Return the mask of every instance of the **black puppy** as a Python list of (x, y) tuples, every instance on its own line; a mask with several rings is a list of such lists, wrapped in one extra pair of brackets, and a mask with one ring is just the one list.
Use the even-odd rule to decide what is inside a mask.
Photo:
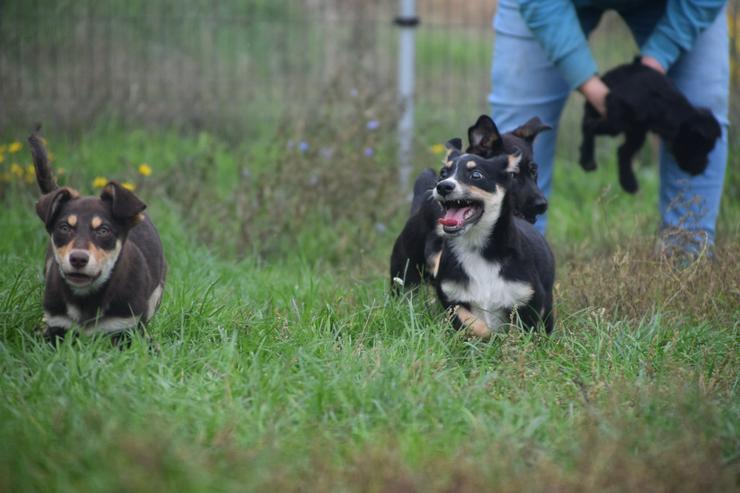
[(602, 117), (590, 103), (586, 102), (582, 124), (583, 141), (580, 150), (580, 163), (584, 170), (594, 170), (596, 166), (594, 155), (594, 140), (596, 135), (612, 135), (625, 134), (625, 141), (618, 149), (619, 181), (625, 192), (634, 193), (638, 190), (638, 184), (631, 165), (633, 156), (642, 146), (648, 131), (653, 131), (661, 137), (681, 169), (692, 175), (698, 175), (706, 169), (709, 154), (721, 134), (720, 124), (708, 109), (694, 107), (666, 76), (640, 63), (639, 58), (632, 63), (619, 66), (604, 74), (602, 78), (610, 90), (606, 98), (606, 117)]
[(522, 154), (500, 155), (487, 159), (453, 149), (432, 194), (445, 211), (439, 221), (444, 239), (438, 271), (434, 281), (441, 304), (453, 313), (453, 323), (456, 328), (466, 328), (475, 336), (486, 338), (511, 320), (512, 312), (516, 310), (524, 327), (532, 329), (542, 322), (548, 334), (553, 328), (553, 286), (555, 269), (553, 255), (544, 237), (529, 223), (515, 216), (512, 191), (522, 160)]
[(143, 212), (146, 207), (134, 194), (117, 183), (112, 181), (107, 184), (99, 197), (81, 197), (77, 191), (67, 187), (60, 188), (53, 179), (46, 152), (40, 136), (35, 132), (28, 139), (34, 162), (38, 184), (43, 194), (36, 205), (37, 213), (45, 225), (51, 240), (47, 251), (45, 269), (44, 320), (46, 327), (45, 337), (54, 340), (75, 327), (85, 333), (104, 333), (115, 334), (138, 326), (149, 321), (159, 306), (164, 286), (166, 266), (159, 236), (151, 221)]
[[(403, 287), (409, 289), (418, 286), (424, 279), (428, 280), (436, 272), (442, 245), (442, 234), (437, 221), (444, 213), (437, 201), (432, 198), (432, 191), (436, 185), (437, 179), (435, 171), (430, 168), (421, 173), (416, 179), (410, 216), (393, 247), (390, 264), (391, 286), (396, 293)], [(468, 129), (469, 146), (465, 151), (485, 158), (517, 152), (521, 154), (520, 172), (515, 175), (510, 191), (514, 212), (534, 224), (537, 215), (544, 213), (547, 208), (547, 201), (537, 185), (537, 166), (532, 157), (532, 144), (538, 133), (551, 128), (535, 117), (513, 131), (501, 135), (492, 119), (486, 115), (481, 115), (473, 126)], [(449, 153), (462, 147), (460, 138), (447, 142), (448, 156), (443, 162), (448, 162)]]

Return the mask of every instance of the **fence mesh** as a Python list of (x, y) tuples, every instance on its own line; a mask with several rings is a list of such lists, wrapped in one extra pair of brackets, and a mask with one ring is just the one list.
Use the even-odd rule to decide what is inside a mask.
[[(137, 126), (166, 126), (225, 129), (243, 133), (261, 125), (276, 124), (280, 119), (305, 118), (312, 102), (324, 98), (350, 98), (357, 92), (394, 94), (398, 45), (397, 28), (392, 22), (398, 11), (398, 0), (220, 0), (97, 1), (93, 0), (6, 0), (0, 3), (0, 125), (29, 126), (38, 121), (60, 128), (86, 127), (106, 117)], [(496, 0), (416, 0), (421, 23), (417, 31), (417, 136), (430, 128), (462, 129), (480, 113), (489, 111), (486, 99), (490, 83), (490, 59), (493, 36), (491, 22)], [(602, 68), (629, 60), (636, 50), (624, 25), (614, 16), (607, 16), (593, 39), (594, 51)], [(733, 92), (737, 92), (740, 24), (737, 20), (737, 3), (731, 2), (728, 14), (732, 38)], [(567, 135), (577, 133), (578, 110), (572, 100), (564, 121), (564, 152), (570, 154), (576, 146)], [(337, 86), (337, 78), (351, 81)]]

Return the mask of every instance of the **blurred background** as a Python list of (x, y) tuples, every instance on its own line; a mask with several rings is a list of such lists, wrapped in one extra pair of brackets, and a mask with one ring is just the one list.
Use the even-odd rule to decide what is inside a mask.
[[(0, 139), (22, 141), (32, 125), (41, 121), (53, 152), (64, 149), (67, 176), (73, 184), (111, 175), (156, 190), (152, 178), (147, 185), (136, 169), (142, 163), (154, 168), (157, 186), (169, 194), (188, 189), (187, 176), (218, 184), (209, 200), (224, 204), (232, 217), (274, 202), (263, 239), (304, 218), (307, 186), (331, 191), (314, 205), (333, 219), (358, 219), (345, 209), (348, 199), (372, 202), (370, 224), (381, 232), (400, 215), (397, 188), (397, 127), (401, 112), (397, 89), (400, 28), (393, 21), (399, 13), (399, 0), (157, 0), (106, 1), (80, 0), (5, 0), (0, 3)], [(438, 165), (439, 144), (454, 136), (461, 136), (479, 114), (491, 112), (486, 99), (489, 91), (495, 0), (416, 0), (419, 25), (415, 30), (415, 55), (413, 169)], [(601, 70), (631, 60), (638, 50), (618, 16), (607, 14), (591, 40)], [(563, 118), (558, 149), (561, 172), (587, 180), (575, 163), (583, 99), (573, 94)], [(596, 189), (576, 202), (575, 206), (613, 194), (627, 201), (615, 185), (614, 143), (602, 138), (599, 151), (610, 171), (601, 178), (590, 178)], [(740, 33), (737, 2), (730, 2), (729, 13), (733, 68), (732, 95), (738, 94)], [(639, 159), (646, 194), (654, 194), (656, 142), (650, 142)], [(737, 165), (737, 130), (732, 126), (729, 171)], [(725, 195), (740, 195), (736, 174), (730, 175)], [(570, 220), (553, 233), (568, 236)], [(654, 214), (633, 230), (657, 221)], [(188, 206), (198, 196), (176, 199)], [(5, 182), (12, 181), (12, 173), (0, 171)], [(740, 108), (734, 96), (732, 121)], [(25, 152), (17, 164), (27, 167)], [(238, 198), (252, 189), (252, 199)], [(283, 219), (276, 209), (291, 211)], [(213, 204), (210, 217), (220, 217)], [(580, 182), (562, 186), (581, 188)]]

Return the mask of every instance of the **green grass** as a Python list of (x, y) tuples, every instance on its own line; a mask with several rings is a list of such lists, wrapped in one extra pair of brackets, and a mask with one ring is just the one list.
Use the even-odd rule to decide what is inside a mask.
[[(70, 140), (47, 134), (50, 145), (69, 182), (88, 192), (94, 175), (135, 180), (161, 233), (170, 267), (164, 302), (153, 322), (122, 351), (103, 338), (69, 339), (56, 350), (43, 343), (35, 330), (41, 318), (42, 260), (47, 239), (33, 208), (35, 188), (17, 183), (3, 189), (0, 229), (0, 491), (480, 491), (730, 491), (738, 473), (740, 403), (737, 393), (739, 296), (737, 198), (725, 196), (717, 263), (704, 262), (678, 272), (651, 256), (657, 179), (654, 166), (641, 169), (642, 194), (630, 198), (618, 190), (613, 162), (589, 176), (567, 162), (558, 163), (549, 237), (559, 260), (557, 298), (558, 326), (551, 337), (512, 330), (487, 343), (468, 341), (454, 333), (426, 294), (396, 300), (387, 295), (386, 260), (406, 207), (390, 187), (380, 188), (386, 168), (385, 136), (379, 136), (377, 161), (346, 161), (359, 143), (353, 131), (335, 140), (349, 148), (320, 179), (335, 178), (354, 195), (377, 178), (381, 200), (377, 203), (334, 203), (305, 193), (305, 180), (291, 180), (274, 163), (283, 159), (295, 174), (323, 166), (318, 155), (302, 156), (286, 149), (280, 137), (233, 146), (209, 135), (127, 131), (109, 124)], [(317, 200), (316, 211), (280, 210), (280, 199), (263, 194), (260, 209), (239, 210), (237, 197), (254, 190), (232, 178), (247, 165), (257, 186), (275, 185), (275, 176), (297, 197)], [(135, 174), (139, 162), (150, 162), (155, 173), (146, 179)], [(341, 175), (342, 166), (355, 170), (374, 165), (373, 175)], [(237, 236), (237, 223), (245, 223), (252, 236)], [(439, 160), (418, 149), (419, 163)], [(23, 134), (1, 134), (3, 143)], [(298, 215), (301, 221), (282, 221), (285, 216)], [(428, 135), (433, 143), (446, 136)]]

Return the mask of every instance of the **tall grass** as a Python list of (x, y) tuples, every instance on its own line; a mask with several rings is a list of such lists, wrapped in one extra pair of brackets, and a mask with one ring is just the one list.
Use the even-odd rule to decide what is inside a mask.
[[(428, 293), (397, 299), (389, 297), (386, 268), (390, 247), (408, 207), (387, 175), (391, 139), (381, 114), (378, 128), (368, 130), (364, 119), (342, 119), (356, 110), (335, 107), (336, 125), (305, 125), (299, 133), (278, 132), (270, 139), (233, 146), (210, 134), (145, 133), (107, 126), (72, 140), (46, 133), (64, 180), (90, 193), (95, 175), (134, 181), (161, 232), (170, 268), (163, 306), (153, 322), (122, 351), (103, 338), (68, 339), (58, 350), (45, 345), (36, 329), (41, 319), (41, 265), (47, 237), (33, 211), (36, 189), (20, 180), (4, 185), (0, 218), (0, 392), (0, 488), (7, 491), (158, 490), (510, 491), (533, 490), (592, 491), (726, 491), (733, 487), (738, 469), (737, 337), (739, 300), (737, 198), (726, 196), (716, 259), (678, 270), (652, 254), (656, 169), (644, 168), (641, 194), (629, 198), (615, 186), (615, 170), (607, 163), (595, 175), (558, 163), (549, 237), (558, 258), (557, 328), (551, 337), (512, 330), (487, 343), (465, 340), (452, 330)], [(137, 174), (141, 161), (154, 168), (149, 178)], [(319, 149), (334, 144), (330, 160)], [(371, 145), (378, 152), (368, 157), (361, 150)], [(425, 150), (430, 165), (440, 158)], [(299, 138), (311, 143), (302, 153)]]

